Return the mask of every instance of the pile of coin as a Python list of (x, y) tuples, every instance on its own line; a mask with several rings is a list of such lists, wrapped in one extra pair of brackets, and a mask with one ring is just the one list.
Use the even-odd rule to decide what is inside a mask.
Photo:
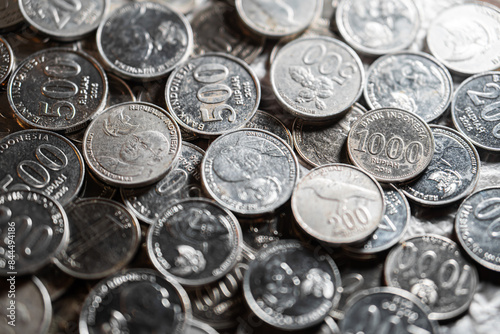
[(110, 0), (0, 0), (0, 293), (1, 333), (240, 333), (397, 333), (428, 334), (489, 333), (498, 330), (500, 253), (500, 160), (500, 4), (491, 1), (367, 0), (158, 0), (154, 1)]

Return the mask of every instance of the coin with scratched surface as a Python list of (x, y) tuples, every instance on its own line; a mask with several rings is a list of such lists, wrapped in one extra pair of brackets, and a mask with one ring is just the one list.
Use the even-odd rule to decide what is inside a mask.
[(13, 52), (8, 42), (0, 35), (0, 88), (4, 82), (6, 82), (15, 65), (15, 60)]
[(446, 205), (464, 198), (472, 192), (479, 178), (480, 166), (480, 158), (474, 146), (463, 135), (456, 131), (443, 126), (430, 125), (435, 141), (435, 151), (431, 162), (423, 174), (415, 180), (400, 187), (408, 198), (420, 204), (432, 206)]
[(138, 221), (123, 205), (113, 201), (105, 199), (90, 198), (77, 200), (66, 208), (69, 230), (69, 245), (56, 256), (56, 264), (61, 270), (74, 277), (85, 279), (96, 279), (105, 277), (115, 272), (127, 264), (135, 254), (140, 242), (140, 230)]
[(11, 134), (0, 141), (0, 192), (17, 189), (28, 189), (37, 190), (65, 205), (72, 201), (81, 189), (83, 183), (85, 172), (83, 159), (77, 148), (66, 138), (53, 132), (41, 130), (23, 130)]
[(341, 283), (340, 274), (336, 265), (329, 255), (322, 251), (321, 247), (311, 249), (297, 241), (291, 240), (283, 240), (272, 244), (258, 252), (255, 260), (250, 263), (250, 267), (246, 272), (244, 278), (243, 292), (246, 301), (251, 310), (263, 321), (268, 324), (283, 330), (297, 330), (311, 327), (322, 322), (332, 308), (336, 306), (339, 300)]
[(428, 30), (427, 37), (427, 44), (430, 51), (434, 56), (453, 72), (463, 75), (470, 75), (482, 72), (495, 70), (500, 67), (500, 9), (496, 6), (476, 1), (450, 7), (435, 18)]
[(500, 246), (498, 242), (500, 219), (500, 188), (485, 188), (471, 195), (462, 203), (457, 212), (455, 220), (455, 229), (460, 243), (469, 255), (477, 262), (488, 269), (496, 271), (500, 271)]
[(294, 217), (302, 229), (308, 234), (321, 241), (336, 245), (353, 243), (362, 241), (372, 234), (378, 226), (383, 216), (385, 206), (381, 187), (374, 179), (365, 172), (353, 166), (344, 164), (330, 164), (313, 169), (301, 179), (293, 193), (291, 204)]
[(216, 136), (243, 127), (254, 115), (260, 101), (260, 84), (253, 70), (245, 63), (239, 59), (230, 55), (219, 53), (211, 53), (191, 59), (176, 69), (170, 76), (166, 84), (165, 93), (167, 108), (177, 120), (178, 124), (189, 132), (193, 132), (205, 136)]
[(384, 333), (415, 333), (436, 334), (440, 333), (438, 322), (429, 318), (430, 309), (420, 301), (412, 294), (400, 289), (388, 287), (377, 287), (370, 289), (361, 291), (346, 305), (345, 312), (345, 318), (340, 323), (340, 328), (343, 334), (356, 334), (363, 333), (367, 334)]
[(394, 108), (380, 108), (365, 114), (353, 125), (347, 140), (347, 145), (349, 157), (353, 163), (367, 172), (380, 182), (402, 182), (410, 180), (421, 174), (431, 162), (434, 152), (434, 141), (431, 129), (422, 118), (408, 111)]
[(22, 14), (26, 20), (35, 30), (43, 33), (54, 39), (65, 41), (73, 41), (89, 34), (97, 28), (103, 18), (108, 4), (108, 0), (82, 0), (60, 1), (52, 1), (46, 0), (42, 1), (26, 0), (20, 0), (19, 3)]
[(297, 117), (313, 121), (319, 121), (338, 118), (348, 110), (360, 97), (364, 84), (365, 79), (364, 68), (358, 55), (346, 44), (333, 38), (319, 36), (313, 37), (301, 38), (287, 44), (280, 50), (271, 66), (270, 77), (272, 88), (280, 105), (286, 110)]
[(490, 151), (500, 152), (500, 118), (498, 112), (498, 107), (500, 104), (500, 72), (493, 71), (478, 74), (467, 79), (458, 87), (454, 96), (451, 109), (453, 123), (457, 129), (467, 137), (477, 147)]
[(283, 205), (290, 197), (298, 179), (298, 162), (292, 150), (285, 142), (275, 135), (263, 130), (256, 130), (244, 129), (229, 133), (218, 138), (210, 145), (202, 162), (202, 183), (209, 195), (222, 205), (235, 213), (243, 215), (257, 215), (271, 212)]
[(191, 315), (191, 306), (186, 292), (175, 280), (163, 276), (152, 270), (146, 269), (133, 269), (118, 273), (99, 282), (90, 293), (83, 304), (79, 322), (79, 329), (81, 334), (96, 334), (105, 332), (134, 333), (140, 334), (153, 333), (183, 334), (187, 328), (187, 322)]
[(121, 189), (122, 198), (126, 204), (140, 220), (152, 225), (162, 212), (174, 202), (191, 197), (203, 197), (202, 191), (200, 167), (205, 152), (193, 144), (183, 142), (180, 155), (178, 161), (177, 167), (169, 173), (161, 180), (155, 184), (147, 188), (131, 189)]
[(0, 31), (7, 30), (11, 30), (24, 21), (24, 18), (21, 12), (19, 7), (18, 0), (3, 0), (0, 4)]
[(319, 14), (323, 5), (323, 0), (317, 0), (306, 1), (298, 0), (274, 1), (266, 0), (236, 0), (235, 4), (239, 16), (246, 26), (255, 33), (270, 38), (278, 38), (298, 33), (306, 29)]
[(96, 118), (88, 127), (84, 137), (83, 146), (83, 152), (85, 160), (95, 175), (105, 182), (115, 186), (126, 187), (142, 187), (153, 183), (163, 178), (176, 163), (181, 149), (181, 137), (179, 128), (168, 113), (155, 105), (143, 102), (127, 102), (110, 107)]
[(31, 274), (35, 272), (51, 261), (52, 257), (67, 246), (69, 234), (67, 217), (62, 207), (59, 203), (39, 192), (24, 190), (15, 190), (0, 194), (0, 234), (2, 238), (0, 242), (0, 276)]
[(431, 122), (441, 116), (447, 109), (451, 101), (453, 92), (453, 84), (451, 76), (446, 68), (433, 57), (423, 53), (409, 52), (401, 52), (378, 58), (370, 67), (367, 74), (367, 82), (364, 88), (364, 96), (371, 109), (386, 107), (392, 107), (410, 111), (418, 115), (427, 122)]
[(191, 53), (193, 45), (193, 36), (190, 24), (183, 15), (161, 4), (150, 2), (136, 2), (127, 4), (111, 13), (106, 19), (102, 21), (97, 32), (96, 40), (100, 55), (108, 68), (117, 74), (127, 79), (144, 80), (154, 80), (164, 77), (169, 73), (179, 64), (187, 59)]
[(64, 132), (73, 132), (86, 126), (95, 113), (100, 111), (105, 107), (108, 88), (106, 74), (97, 61), (83, 52), (62, 48), (49, 48), (36, 53), (25, 59), (12, 74), (8, 84), (8, 97), (9, 103), (21, 123), (27, 126), (48, 130)]
[(245, 128), (262, 129), (271, 132), (279, 137), (289, 145), (293, 147), (292, 137), (288, 129), (281, 120), (269, 113), (264, 111), (257, 110), (256, 114), (255, 114), (245, 126)]
[(341, 0), (336, 11), (336, 22), (340, 33), (350, 46), (364, 54), (376, 56), (403, 50), (409, 47), (417, 35), (420, 24), (419, 13), (417, 8), (413, 0), (388, 0), (376, 1), (354, 0)]
[(390, 286), (401, 288), (414, 294), (431, 309), (430, 319), (437, 320), (452, 319), (467, 310), (475, 294), (478, 281), (478, 274), (476, 268), (465, 259), (456, 243), (445, 237), (437, 235), (428, 234), (410, 238), (401, 243), (390, 252), (386, 259), (384, 274), (386, 283)]

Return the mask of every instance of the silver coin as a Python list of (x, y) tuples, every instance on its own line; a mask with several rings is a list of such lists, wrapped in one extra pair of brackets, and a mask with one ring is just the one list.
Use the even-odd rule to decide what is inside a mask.
[(453, 84), (451, 76), (446, 68), (433, 57), (423, 53), (409, 52), (401, 52), (378, 58), (371, 66), (367, 74), (367, 82), (364, 88), (364, 96), (371, 109), (390, 107), (402, 109), (413, 112), (428, 122), (435, 120), (445, 112), (451, 102), (453, 91)]
[(276, 136), (264, 130), (256, 130), (244, 129), (229, 133), (218, 138), (210, 145), (202, 162), (202, 180), (203, 186), (211, 197), (215, 199), (219, 204), (238, 214), (245, 215), (257, 215), (272, 212), (288, 201), (298, 180), (298, 162), (292, 150), (286, 143)]
[(126, 102), (109, 108), (95, 119), (89, 126), (86, 131), (83, 143), (83, 152), (85, 160), (96, 176), (103, 181), (111, 185), (125, 187), (142, 187), (153, 183), (163, 178), (175, 164), (181, 149), (181, 138), (180, 131), (177, 125), (166, 111), (152, 104), (141, 102)]
[(294, 144), (295, 148), (302, 159), (310, 165), (316, 167), (332, 163), (347, 162), (346, 145), (347, 137), (353, 123), (357, 121), (362, 115), (366, 113), (366, 110), (361, 104), (355, 103), (342, 118), (334, 123), (325, 125), (310, 124), (299, 118), (295, 119), (292, 127)]
[(258, 252), (255, 260), (250, 263), (250, 268), (245, 272), (243, 289), (245, 300), (252, 311), (262, 320), (266, 323), (277, 328), (287, 330), (296, 330), (311, 327), (322, 322), (330, 311), (339, 302), (341, 281), (338, 269), (331, 257), (322, 251), (320, 247), (313, 250), (308, 248), (299, 242), (291, 240), (283, 240), (272, 244)]
[(3, 0), (0, 4), (0, 30), (9, 30), (17, 26), (25, 20), (21, 12), (19, 7), (18, 0)]
[(198, 0), (153, 0), (153, 1), (161, 3), (170, 7), (181, 13), (186, 14), (190, 12), (196, 7)]
[(356, 50), (364, 54), (376, 56), (403, 50), (409, 47), (417, 35), (420, 25), (419, 12), (413, 0), (386, 0), (378, 1), (352, 0), (341, 0), (336, 11), (336, 22), (340, 33), (345, 40)]
[(192, 287), (205, 285), (218, 280), (228, 273), (235, 265), (241, 252), (242, 234), (238, 221), (234, 215), (214, 202), (201, 198), (194, 198), (179, 201), (170, 207), (166, 207), (154, 224), (149, 229), (147, 240), (148, 248), (148, 253), (155, 267), (163, 274), (174, 278), (183, 285)]
[(39, 192), (24, 190), (14, 190), (0, 194), (0, 248), (1, 252), (0, 259), (0, 276), (19, 275), (33, 273), (51, 261), (52, 257), (66, 247), (68, 242), (68, 222), (65, 212), (59, 203)]
[(115, 332), (141, 334), (160, 333), (183, 334), (191, 315), (191, 306), (185, 290), (174, 280), (163, 276), (150, 269), (134, 269), (118, 273), (103, 280), (96, 285), (86, 299), (82, 307), (79, 322), (79, 329), (81, 334), (94, 334), (106, 332)]
[(149, 224), (154, 224), (155, 221), (166, 207), (170, 207), (173, 203), (183, 199), (194, 197), (203, 197), (201, 181), (200, 166), (205, 152), (193, 144), (183, 142), (180, 155), (178, 161), (177, 167), (165, 176), (162, 180), (147, 188), (135, 189), (121, 189), (121, 195), (124, 202), (140, 220)]
[(267, 112), (258, 110), (255, 114), (245, 126), (245, 128), (260, 129), (268, 131), (278, 136), (290, 146), (293, 146), (293, 142), (292, 137), (290, 132), (283, 122), (278, 118)]
[(462, 135), (456, 131), (443, 126), (431, 125), (432, 130), (435, 142), (435, 148), (434, 155), (430, 164), (421, 176), (417, 179), (400, 187), (407, 197), (413, 201), (425, 205), (433, 206), (446, 205), (464, 198), (472, 192), (478, 182), (480, 169), (480, 158), (474, 146)]
[(102, 21), (97, 32), (96, 40), (100, 55), (107, 67), (118, 75), (129, 79), (152, 80), (164, 77), (178, 65), (186, 60), (191, 53), (193, 44), (193, 35), (189, 23), (184, 16), (161, 4), (150, 2), (137, 2), (125, 5), (111, 13), (106, 19)]
[(254, 219), (238, 219), (242, 228), (244, 252), (250, 257), (255, 255), (259, 250), (266, 247), (271, 243), (280, 240), (287, 231), (290, 219), (290, 217), (286, 214), (281, 213), (270, 218), (257, 221)]
[(500, 72), (487, 72), (478, 74), (467, 79), (457, 88), (452, 103), (452, 115), (453, 123), (457, 129), (467, 137), (476, 146), (483, 149), (496, 152), (500, 151), (500, 118), (497, 110), (500, 103)]
[(323, 0), (304, 1), (298, 0), (275, 1), (265, 0), (236, 0), (235, 3), (238, 14), (246, 26), (255, 33), (270, 38), (277, 38), (295, 34), (305, 30), (320, 13), (323, 5)]
[(138, 221), (124, 206), (111, 200), (91, 198), (77, 200), (66, 208), (69, 230), (69, 245), (57, 255), (55, 262), (60, 269), (71, 276), (84, 279), (97, 279), (110, 275), (126, 265), (135, 254), (140, 242), (140, 230)]
[(353, 163), (367, 172), (380, 182), (402, 182), (410, 180), (421, 174), (430, 163), (433, 157), (435, 145), (431, 129), (423, 119), (409, 111), (393, 108), (380, 108), (367, 113), (356, 121), (348, 135), (347, 144), (349, 157)]
[(14, 55), (11, 48), (9, 44), (5, 39), (0, 36), (0, 87), (7, 80), (15, 65), (15, 60)]
[(385, 333), (413, 333), (440, 334), (438, 322), (429, 318), (430, 309), (421, 302), (412, 294), (400, 289), (388, 287), (378, 287), (359, 292), (346, 307), (344, 320), (340, 324), (340, 328), (343, 334), (355, 334), (362, 333), (366, 334)]
[(345, 244), (350, 244), (362, 241), (369, 237), (377, 228), (383, 216), (385, 207), (382, 190), (379, 184), (373, 178), (363, 171), (353, 166), (344, 164), (331, 164), (315, 168), (302, 178), (293, 193), (291, 203), (293, 214), (297, 222), (306, 233), (321, 241), (336, 245)]
[(117, 188), (106, 184), (98, 180), (87, 167), (86, 178), (85, 176), (84, 182), (81, 193), (79, 196), (81, 198), (90, 198), (94, 197), (112, 199), (117, 191)]
[(70, 41), (78, 39), (89, 34), (97, 28), (104, 16), (108, 4), (108, 0), (86, 0), (54, 1), (46, 0), (42, 1), (24, 0), (20, 0), (19, 3), (22, 14), (28, 23), (37, 31), (39, 31), (55, 39), (65, 41)]
[[(282, 334), (289, 333), (289, 331), (283, 330), (279, 330), (272, 326), (268, 325), (259, 319), (257, 320), (254, 319), (255, 315), (252, 314), (248, 316), (247, 321), (240, 319), (238, 328), (234, 334)], [(293, 334), (341, 334), (340, 330), (336, 322), (328, 315), (320, 325), (319, 325), (301, 330), (293, 330)]]
[(189, 324), (189, 328), (186, 330), (185, 334), (218, 334), (218, 332), (214, 329), (208, 325), (200, 321), (194, 320), (190, 320), (188, 326)]
[(18, 189), (29, 189), (39, 191), (64, 205), (68, 204), (76, 197), (82, 186), (85, 173), (83, 158), (77, 148), (67, 139), (53, 132), (41, 130), (22, 130), (9, 135), (0, 141), (0, 192)]
[(2, 317), (0, 321), (0, 331), (4, 334), (28, 334), (32, 333), (43, 334), (47, 334), (52, 317), (52, 307), (50, 297), (47, 290), (41, 281), (35, 275), (28, 279), (23, 279), (10, 276), (6, 283), (2, 282), (2, 287), (0, 290), (0, 306), (2, 310)]
[(407, 239), (392, 250), (386, 258), (384, 277), (387, 285), (410, 291), (431, 308), (429, 318), (435, 320), (443, 320), (455, 317), (467, 310), (474, 296), (478, 280), (478, 274), (476, 268), (463, 257), (456, 243), (443, 236), (428, 234)]
[(462, 203), (457, 212), (455, 220), (455, 229), (460, 243), (467, 253), (478, 263), (491, 270), (500, 271), (500, 249), (497, 240), (499, 236), (498, 228), (499, 222), (498, 205), (500, 202), (500, 188), (485, 188), (471, 195), (466, 199)]
[(168, 109), (177, 121), (179, 125), (188, 131), (205, 136), (216, 136), (242, 127), (252, 118), (256, 111), (260, 100), (260, 84), (252, 69), (244, 62), (230, 55), (219, 53), (213, 53), (194, 58), (177, 68), (168, 79), (165, 91), (165, 97)]
[(365, 79), (364, 68), (358, 55), (346, 44), (335, 39), (321, 36), (315, 37), (301, 38), (289, 43), (281, 49), (271, 66), (270, 73), (271, 84), (278, 102), (287, 111), (297, 117), (314, 121), (319, 121), (328, 119), (337, 118), (346, 112), (359, 98), (362, 92)]
[(120, 78), (112, 74), (107, 74), (108, 80), (109, 90), (107, 100), (106, 107), (110, 107), (114, 105), (126, 102), (135, 101), (137, 100), (132, 90), (127, 83)]
[(97, 61), (88, 55), (79, 51), (61, 48), (51, 48), (35, 53), (22, 62), (12, 74), (8, 84), (8, 95), (9, 103), (19, 120), (26, 126), (55, 131), (72, 132), (85, 127), (94, 114), (102, 110), (105, 105), (108, 88), (107, 79), (104, 71)]
[(217, 2), (195, 14), (191, 22), (194, 35), (194, 54), (199, 55), (212, 52), (222, 52), (230, 54), (241, 59), (250, 64), (259, 56), (263, 49), (265, 40), (263, 37), (256, 37), (246, 34), (238, 28), (237, 15), (235, 8), (220, 2)]
[(500, 9), (493, 5), (478, 1), (454, 6), (444, 11), (434, 19), (428, 30), (427, 37), (427, 44), (430, 51), (434, 56), (453, 72), (463, 75), (470, 75), (482, 72), (494, 70), (500, 68)]

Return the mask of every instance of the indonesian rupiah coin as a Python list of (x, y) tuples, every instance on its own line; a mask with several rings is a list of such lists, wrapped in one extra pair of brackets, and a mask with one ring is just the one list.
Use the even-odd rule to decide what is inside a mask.
[(83, 155), (89, 167), (95, 175), (103, 181), (112, 185), (122, 187), (142, 187), (153, 183), (163, 178), (177, 162), (181, 149), (181, 136), (179, 128), (168, 112), (152, 104), (141, 102), (127, 102), (110, 107), (93, 121), (86, 130), (83, 143)]
[(9, 30), (15, 28), (23, 22), (24, 18), (21, 12), (19, 7), (18, 0), (5, 0), (1, 2), (0, 11), (0, 31)]
[(422, 173), (430, 163), (434, 154), (434, 141), (431, 129), (423, 119), (409, 111), (393, 108), (380, 108), (365, 114), (353, 125), (347, 139), (347, 145), (349, 157), (354, 164), (367, 172), (380, 182), (395, 182), (400, 183), (413, 179)]
[(358, 55), (347, 44), (332, 38), (319, 36), (298, 39), (287, 44), (280, 50), (271, 66), (270, 77), (272, 88), (280, 105), (287, 111), (297, 117), (312, 121), (321, 121), (338, 118), (346, 112), (361, 96), (365, 80), (364, 68)]
[(241, 60), (228, 54), (218, 53), (210, 53), (192, 59), (181, 65), (170, 76), (165, 87), (165, 97), (168, 109), (172, 114), (180, 126), (191, 132), (204, 136), (217, 136), (242, 127), (253, 117), (259, 105), (261, 93), (259, 80), (252, 69)]
[(431, 234), (426, 234), (405, 240), (392, 250), (386, 258), (384, 275), (386, 283), (390, 286), (401, 288), (414, 294), (431, 309), (430, 319), (437, 320), (452, 319), (467, 310), (474, 296), (478, 282), (478, 274), (476, 268), (463, 257), (456, 243), (445, 237)]
[(293, 142), (291, 134), (289, 130), (281, 120), (269, 113), (264, 111), (257, 110), (255, 114), (245, 126), (245, 128), (260, 129), (268, 131), (278, 136), (290, 146), (293, 147)]
[(15, 60), (13, 52), (8, 42), (0, 35), (0, 89), (7, 80), (14, 68)]

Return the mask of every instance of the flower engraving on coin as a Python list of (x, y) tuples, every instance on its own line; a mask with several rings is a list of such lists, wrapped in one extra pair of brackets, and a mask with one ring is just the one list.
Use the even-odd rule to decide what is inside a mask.
[(293, 80), (301, 84), (305, 89), (299, 92), (296, 101), (299, 103), (309, 102), (314, 101), (316, 108), (322, 110), (326, 110), (326, 104), (320, 99), (325, 99), (331, 97), (333, 94), (333, 81), (325, 76), (314, 77), (310, 70), (310, 69), (300, 66), (292, 66), (290, 69), (290, 74)]
[(171, 273), (178, 276), (187, 276), (193, 273), (198, 273), (204, 270), (206, 266), (206, 261), (204, 256), (202, 252), (188, 245), (181, 245), (177, 247), (178, 257), (175, 258), (175, 267), (170, 270)]

